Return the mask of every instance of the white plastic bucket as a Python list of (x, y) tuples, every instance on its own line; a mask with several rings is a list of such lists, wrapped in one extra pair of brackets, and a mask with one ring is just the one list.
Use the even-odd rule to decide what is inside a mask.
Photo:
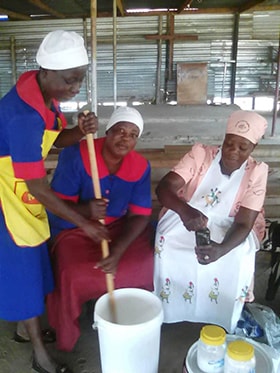
[(116, 313), (117, 323), (113, 323), (111, 317), (111, 312), (108, 293), (102, 296), (96, 302), (94, 313), (94, 320), (93, 329), (97, 328), (98, 334), (101, 361), (102, 373), (158, 373), (158, 368), (160, 344), (161, 325), (163, 321), (163, 313), (161, 301), (155, 295), (148, 291), (134, 288), (117, 289), (113, 293), (116, 306)]

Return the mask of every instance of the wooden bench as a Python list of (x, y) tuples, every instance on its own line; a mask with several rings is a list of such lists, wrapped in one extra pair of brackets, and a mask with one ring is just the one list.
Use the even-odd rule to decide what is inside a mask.
[[(152, 171), (151, 174), (152, 201), (153, 201), (153, 213), (152, 218), (156, 220), (161, 207), (157, 199), (155, 192), (156, 186), (161, 178), (178, 162), (180, 158), (190, 150), (192, 146), (190, 143), (185, 145), (167, 145), (163, 148), (147, 149), (137, 149), (137, 151), (150, 161)], [(267, 189), (267, 193), (265, 201), (265, 206), (266, 216), (269, 218), (279, 218), (280, 214), (280, 145), (276, 144), (259, 144), (253, 152), (254, 159), (266, 162), (269, 166), (269, 173)], [(45, 166), (47, 170), (50, 181), (57, 162), (59, 151), (58, 149), (52, 149), (45, 161)]]

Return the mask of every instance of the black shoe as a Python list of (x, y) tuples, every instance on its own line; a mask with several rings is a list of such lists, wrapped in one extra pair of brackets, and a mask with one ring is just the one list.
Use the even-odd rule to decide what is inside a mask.
[[(54, 331), (50, 329), (45, 329), (43, 330), (42, 331), (42, 337), (44, 344), (53, 343), (56, 341), (56, 335)], [(26, 343), (30, 342), (30, 339), (27, 339), (21, 336), (16, 332), (15, 331), (13, 338), (13, 340), (19, 343)]]
[[(32, 369), (36, 371), (36, 372), (43, 373), (50, 373), (50, 372), (46, 370), (42, 367), (40, 365), (36, 360), (34, 356), (33, 354), (33, 356)], [(55, 372), (58, 373), (73, 373), (73, 371), (69, 369), (66, 365), (57, 365), (56, 368)]]
[(18, 332), (14, 332), (13, 340), (19, 343), (29, 343), (30, 341), (30, 339), (26, 339), (22, 337), (18, 334), (16, 333)]

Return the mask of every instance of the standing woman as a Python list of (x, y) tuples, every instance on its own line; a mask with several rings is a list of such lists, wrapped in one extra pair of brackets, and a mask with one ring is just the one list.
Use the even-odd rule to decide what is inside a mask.
[(53, 193), (48, 185), (44, 165), (44, 160), (53, 144), (57, 147), (64, 147), (79, 141), (85, 134), (95, 132), (97, 128), (97, 120), (93, 113), (79, 116), (78, 126), (71, 129), (65, 129), (67, 122), (59, 108), (59, 101), (66, 101), (78, 94), (87, 70), (88, 58), (83, 39), (74, 32), (56, 30), (46, 36), (39, 47), (36, 58), (41, 69), (22, 74), (17, 83), (0, 101), (0, 275), (0, 318), (9, 321), (22, 321), (33, 347), (33, 370), (46, 373), (71, 372), (69, 368), (59, 365), (52, 360), (43, 343), (39, 317), (44, 311), (44, 297), (54, 289), (53, 277), (46, 242), (50, 236), (48, 221), (45, 208), (79, 226), (92, 239), (96, 241), (108, 238), (106, 228), (98, 222), (94, 223), (73, 210)]

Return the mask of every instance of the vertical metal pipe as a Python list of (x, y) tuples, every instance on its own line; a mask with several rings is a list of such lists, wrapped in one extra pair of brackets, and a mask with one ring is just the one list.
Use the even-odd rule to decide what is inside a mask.
[(91, 69), (92, 67), (91, 76), (91, 96), (92, 110), (97, 116), (97, 64), (96, 60), (97, 50), (97, 41), (96, 30), (97, 8), (97, 0), (91, 0)]
[(278, 48), (277, 65), (277, 72), (276, 79), (275, 94), (274, 101), (273, 116), (271, 133), (271, 137), (275, 135), (275, 131), (277, 116), (277, 109), (279, 97), (279, 90), (280, 72), (280, 32), (279, 34), (279, 44)]
[[(170, 59), (169, 52), (170, 54), (169, 45), (169, 41), (167, 40), (165, 45), (166, 47), (165, 67), (165, 72), (164, 91), (164, 98), (166, 102), (168, 98), (168, 90), (169, 72), (169, 64)], [(167, 34), (170, 34), (170, 15), (168, 12), (166, 19), (166, 28)]]
[[(156, 104), (160, 104), (161, 102), (160, 90), (161, 82), (161, 74), (162, 54), (162, 40), (163, 39), (159, 38), (158, 43), (157, 63), (157, 67), (156, 86), (156, 90), (155, 94), (156, 94), (155, 100)], [(158, 18), (158, 23), (159, 21), (158, 28), (158, 32), (159, 36), (162, 35), (162, 17), (161, 14)]]
[(116, 108), (117, 102), (117, 5), (116, 0), (113, 0), (113, 81), (114, 87), (113, 85), (114, 104), (114, 108)]
[(221, 96), (221, 103), (223, 103), (224, 93), (225, 82), (226, 78), (227, 70), (227, 62), (225, 61), (223, 61), (224, 66), (223, 73), (222, 85)]
[(16, 51), (15, 42), (15, 38), (16, 37), (12, 36), (10, 38), (10, 43), (11, 59), (12, 77), (12, 85), (15, 85), (17, 80), (16, 63)]
[[(90, 79), (89, 68), (86, 73), (86, 77), (85, 81), (86, 87), (86, 94), (88, 104), (90, 101), (91, 103), (90, 86)], [(88, 50), (88, 46), (87, 29), (87, 23), (86, 19), (83, 19), (83, 36), (85, 44), (86, 49)]]
[[(168, 73), (168, 77), (169, 81), (173, 79), (173, 64), (174, 46), (174, 40), (170, 39), (169, 42), (169, 60)], [(175, 28), (174, 21), (174, 15), (170, 15), (170, 21), (169, 25), (170, 29), (169, 28), (169, 33), (171, 37), (174, 37), (174, 32)]]
[(240, 13), (235, 13), (234, 23), (233, 38), (232, 49), (232, 53), (231, 60), (232, 58), (231, 71), (230, 96), (231, 102), (231, 104), (234, 104), (235, 94), (236, 75), (237, 65), (238, 42), (239, 35), (239, 31)]

